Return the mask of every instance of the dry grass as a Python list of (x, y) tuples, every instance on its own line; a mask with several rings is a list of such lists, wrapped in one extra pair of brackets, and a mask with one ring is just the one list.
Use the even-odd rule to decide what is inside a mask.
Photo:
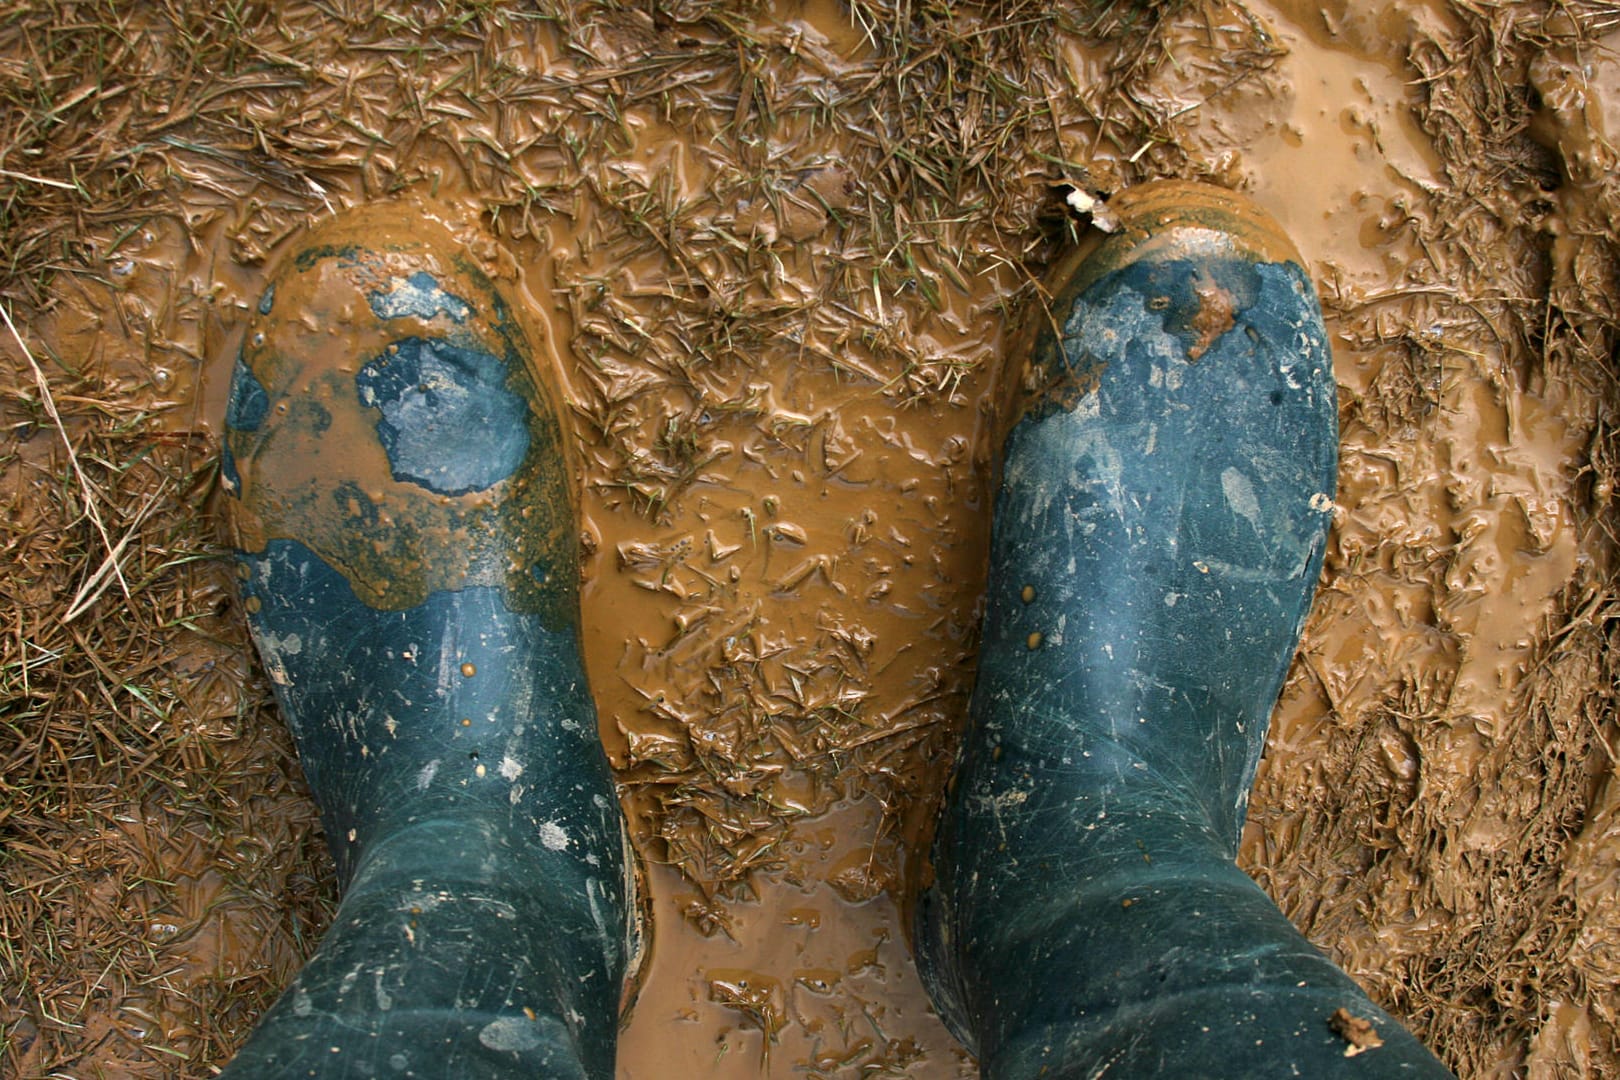
[[(479, 193), (491, 230), (529, 253), (566, 232), (582, 254), (552, 272), (584, 377), (574, 410), (593, 452), (588, 482), (656, 526), (709, 465), (726, 418), (769, 413), (754, 378), (764, 355), (826, 366), (882, 387), (897, 410), (952, 398), (984, 357), (892, 328), (1007, 318), (1075, 228), (1059, 208), (1064, 183), (1104, 192), (1153, 175), (1222, 175), (1185, 146), (1176, 114), (1153, 89), (1183, 62), (1166, 43), (1175, 20), (1205, 19), (1212, 79), (1227, 91), (1265, 74), (1283, 51), (1241, 4), (861, 3), (847, 8), (861, 55), (842, 61), (812, 37), (785, 33), (745, 3), (577, 4), (103, 4), (37, 0), (0, 7), (0, 301), (21, 327), (0, 380), (4, 560), (0, 581), (1, 1057), (14, 1075), (208, 1075), (306, 953), (332, 902), (318, 831), (214, 560), (214, 441), (197, 423), (203, 365), (229, 348), (262, 263), (312, 210), (412, 186)], [(1396, 924), (1415, 908), (1435, 914), (1423, 957), (1372, 977), (1377, 991), (1467, 1075), (1524, 1057), (1569, 1002), (1585, 1011), (1594, 1067), (1620, 1068), (1613, 914), (1587, 876), (1612, 840), (1615, 642), (1612, 493), (1620, 465), (1614, 172), (1575, 182), (1571, 164), (1530, 139), (1532, 55), (1573, 55), (1620, 21), (1614, 4), (1453, 4), (1458, 33), (1415, 42), (1409, 63), (1449, 182), (1404, 224), (1432, 258), (1397, 295), (1327, 297), (1342, 334), (1387, 359), (1373, 392), (1348, 406), (1347, 419), (1394, 439), (1433, 422), (1447, 365), (1489, 352), (1504, 388), (1578, 382), (1597, 403), (1577, 511), (1589, 560), (1545, 627), (1487, 766), (1502, 786), (1436, 796), (1388, 771), (1368, 749), (1387, 741), (1423, 756), (1445, 713), (1446, 673), (1391, 686), (1379, 709), (1348, 719), (1327, 746), (1343, 777), (1293, 794), (1306, 801), (1292, 848), (1272, 853), (1261, 875), (1306, 929), (1327, 942), (1371, 909)], [(894, 806), (922, 799), (915, 772), (891, 767), (896, 746), (924, 758), (949, 748), (945, 730), (872, 729), (857, 698), (809, 695), (761, 709), (771, 657), (749, 656), (707, 701), (714, 738), (633, 746), (625, 782), (641, 789), (669, 859), (715, 895), (741, 889), (803, 810), (764, 803), (735, 777), (787, 767), (815, 781), (819, 806), (857, 790)], [(1520, 828), (1488, 858), (1448, 854), (1445, 842), (1507, 799)], [(682, 166), (630, 160), (662, 126), (694, 148)], [(947, 303), (952, 291), (997, 274), (1010, 284), (964, 320)], [(848, 647), (831, 639), (795, 663), (834, 684)], [(1410, 572), (1444, 604), (1445, 568), (1419, 551)], [(1102, 58), (1094, 80), (1078, 81), (1060, 51), (1071, 42)], [(681, 551), (621, 550), (626, 565), (667, 572)], [(1573, 225), (1558, 248), (1546, 230), (1553, 215)], [(791, 419), (773, 437), (804, 445)]]

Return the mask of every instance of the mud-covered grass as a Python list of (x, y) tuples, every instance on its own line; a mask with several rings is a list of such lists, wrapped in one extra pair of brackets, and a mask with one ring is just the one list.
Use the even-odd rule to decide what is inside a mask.
[(217, 568), (214, 529), (203, 509), (212, 481), (214, 451), (201, 437), (153, 431), (148, 412), (110, 387), (94, 367), (70, 377), (60, 356), (37, 359), (51, 374), (42, 385), (27, 362), (10, 367), (0, 388), (0, 411), (7, 423), (5, 634), (0, 671), (4, 893), (0, 897), (6, 990), (5, 1036), (8, 1074), (43, 1075), (60, 1062), (92, 1058), (106, 1075), (171, 1075), (182, 1060), (208, 1060), (214, 1047), (233, 1042), (296, 964), (303, 935), (327, 904), (314, 819), (284, 740), (248, 683), (245, 643)]
[[(1309, 835), (1288, 863), (1285, 910), (1319, 942), (1353, 922), (1406, 927), (1422, 949), (1383, 949), (1391, 968), (1361, 972), (1462, 1075), (1483, 1075), (1504, 1067), (1540, 1075), (1607, 1075), (1620, 1067), (1616, 1027), (1614, 901), (1609, 870), (1615, 853), (1616, 671), (1612, 422), (1620, 328), (1616, 293), (1617, 152), (1587, 125), (1600, 98), (1581, 77), (1596, 35), (1615, 30), (1620, 15), (1609, 5), (1560, 8), (1458, 5), (1450, 33), (1413, 41), (1407, 63), (1426, 90), (1416, 114), (1444, 165), (1445, 181), (1402, 221), (1423, 256), (1397, 285), (1376, 298), (1325, 296), (1342, 338), (1383, 354), (1388, 361), (1371, 397), (1350, 402), (1346, 418), (1394, 444), (1437, 420), (1459, 365), (1502, 397), (1560, 386), (1588, 441), (1568, 497), (1581, 555), (1556, 600), (1522, 626), (1522, 676), (1492, 692), (1493, 714), (1480, 716), (1463, 681), (1475, 639), (1466, 631), (1468, 594), (1482, 587), (1466, 524), (1448, 543), (1407, 542), (1411, 574), (1426, 579), (1435, 643), (1452, 660), (1416, 666), (1384, 691), (1380, 705), (1341, 723), (1323, 748), (1349, 783), (1321, 795), (1303, 816)], [(1459, 723), (1478, 734), (1467, 775), (1446, 775)], [(1536, 509), (1524, 508), (1529, 535), (1519, 554), (1538, 551)], [(1355, 568), (1346, 561), (1330, 567), (1324, 588), (1335, 589)], [(1288, 779), (1273, 775), (1272, 799), (1286, 804)], [(1405, 752), (1418, 769), (1390, 769)]]
[[(645, 523), (645, 543), (617, 548), (619, 570), (664, 581), (687, 554), (661, 532), (722, 455), (728, 426), (747, 416), (782, 446), (808, 446), (801, 422), (772, 403), (765, 358), (786, 354), (871, 385), (897, 413), (962, 402), (989, 357), (980, 330), (1040, 301), (1040, 273), (1084, 228), (1062, 205), (1073, 187), (1101, 196), (1157, 175), (1246, 182), (1234, 160), (1204, 153), (1171, 86), (1205, 85), (1211, 101), (1263, 83), (1287, 53), (1263, 18), (1238, 3), (833, 4), (847, 35), (833, 42), (749, 4), (99, 4), (36, 0), (0, 8), (0, 301), (19, 333), (1, 326), (0, 801), (0, 1069), (13, 1076), (204, 1076), (225, 1060), (308, 951), (333, 902), (320, 834), (218, 564), (207, 365), (230, 351), (267, 259), (312, 214), (408, 187), (481, 202), (489, 231), (532, 259), (568, 247), (537, 284), (567, 315), (578, 376), (569, 402), (587, 457), (583, 480), (603, 508)], [(1581, 67), (1620, 26), (1620, 5), (1455, 3), (1401, 46), (1417, 118), (1443, 164), (1443, 178), (1385, 216), (1415, 255), (1408, 271), (1376, 292), (1319, 279), (1336, 345), (1376, 359), (1377, 373), (1342, 403), (1346, 432), (1373, 449), (1419, 443), (1444, 424), (1460, 378), (1505, 402), (1563, 387), (1583, 449), (1556, 515), (1579, 535), (1576, 567), (1547, 611), (1524, 620), (1525, 674), (1484, 709), (1463, 709), (1467, 604), (1514, 569), (1480, 564), (1464, 521), (1442, 537), (1379, 533), (1344, 520), (1306, 650), (1283, 699), (1324, 701), (1321, 730), (1272, 760), (1256, 793), (1246, 865), (1294, 918), (1464, 1075), (1620, 1070), (1620, 916), (1611, 885), (1620, 829), (1616, 783), (1614, 486), (1620, 471), (1616, 158)], [(617, 758), (645, 842), (703, 892), (693, 920), (724, 926), (725, 902), (773, 867), (797, 819), (858, 795), (902, 819), (926, 814), (971, 668), (956, 662), (916, 699), (945, 703), (921, 718), (864, 698), (858, 677), (784, 704), (752, 655), (704, 706), (716, 722), (660, 714), (669, 734), (625, 745)], [(1352, 706), (1310, 652), (1361, 591), (1416, 599), (1418, 614), (1373, 621), (1419, 657)], [(836, 673), (852, 643), (827, 640), (823, 652), (782, 662)], [(773, 800), (762, 777), (800, 777), (808, 796)], [(1534, 556), (1539, 508), (1527, 505), (1521, 550)], [(1471, 772), (1445, 772), (1465, 728)], [(839, 439), (822, 431), (817, 452), (835, 462)]]

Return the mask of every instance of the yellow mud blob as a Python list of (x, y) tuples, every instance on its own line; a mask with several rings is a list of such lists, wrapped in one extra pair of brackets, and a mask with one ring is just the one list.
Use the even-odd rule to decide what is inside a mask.
[(1033, 585), (1024, 585), (1020, 594), (1021, 601), (1025, 604), (1033, 603), (1036, 594)]
[[(527, 368), (530, 343), (514, 312), (453, 228), (451, 211), (419, 200), (401, 198), (349, 210), (307, 232), (273, 276), (274, 310), (255, 316), (240, 360), (264, 395), (263, 420), (230, 431), (226, 438), (240, 470), (240, 494), (232, 519), (235, 542), (245, 551), (261, 551), (274, 539), (298, 540), (344, 576), (362, 603), (389, 611), (414, 607), (432, 593), (476, 586), (499, 588), (512, 610), (543, 613), (560, 626), (577, 619), (577, 574), (537, 572), (535, 567), (572, 571), (574, 520), (555, 411)], [(505, 368), (505, 390), (527, 406), (528, 448), (511, 475), (459, 493), (439, 492), (394, 472), (380, 433), (383, 413), (362, 399), (356, 373), (366, 365), (388, 366), (405, 340), (436, 342), (486, 355)], [(435, 284), (438, 307), (388, 307), (393, 290), (423, 274)]]
[(463, 662), (460, 667), (460, 671), (463, 677), (471, 678), (476, 675), (477, 669), (475, 664), (471, 662)]
[(256, 613), (260, 610), (262, 605), (260, 599), (256, 596), (250, 596), (245, 599), (244, 604), (245, 609), (250, 613)]
[(1041, 645), (1043, 641), (1043, 634), (1038, 631), (1029, 634), (1026, 643), (1028, 649), (1032, 651), (1038, 649)]

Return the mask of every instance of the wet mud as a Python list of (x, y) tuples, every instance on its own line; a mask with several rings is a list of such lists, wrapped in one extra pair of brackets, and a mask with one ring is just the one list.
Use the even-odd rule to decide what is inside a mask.
[[(19, 342), (11, 340), (4, 487), (16, 555), (3, 656), (18, 680), (6, 806), (10, 940), (25, 942), (0, 1017), (15, 1074), (203, 1076), (227, 1057), (309, 950), (331, 905), (331, 870), (214, 548), (228, 379), (288, 238), (340, 205), (428, 199), (476, 267), (510, 295), (563, 421), (577, 519), (582, 637), (604, 743), (651, 890), (653, 949), (620, 1044), (620, 1077), (974, 1077), (978, 1070), (933, 1014), (909, 956), (907, 913), (972, 687), (998, 432), (1020, 387), (1061, 402), (1085, 387), (1027, 387), (1026, 344), (1045, 322), (1043, 279), (1117, 223), (1107, 201), (1145, 179), (1174, 176), (1241, 188), (1282, 224), (1323, 298), (1341, 401), (1341, 474), (1319, 598), (1278, 708), (1248, 817), (1241, 862), (1303, 930), (1462, 1075), (1597, 1075), (1620, 1067), (1617, 740), (1612, 690), (1615, 278), (1620, 16), (1612, 8), (1270, 1), (953, 10), (782, 0), (773, 5), (559, 6), (544, 15), (403, 10), (385, 18), (295, 5), (226, 34), (136, 12), (107, 62), (168, 71), (173, 104), (99, 92), (97, 123), (144, 136), (131, 162), (152, 193), (112, 214), (63, 217), (78, 246), (41, 293), (4, 293), (81, 446), (105, 489), (133, 493), (108, 534), (53, 571), (38, 526), (84, 517), (43, 480), (68, 468)], [(32, 796), (76, 755), (115, 761), (101, 795)], [(391, 577), (369, 562), (354, 573), (392, 607), (444, 567)], [(196, 39), (235, 74), (192, 85), (176, 41)], [(131, 627), (93, 648), (48, 599)], [(124, 534), (143, 536), (133, 592), (102, 564)], [(64, 733), (42, 716), (128, 715), (106, 735)], [(1194, 330), (1214, 340), (1231, 318), (1212, 294)], [(41, 653), (94, 656), (72, 680)], [(0, 37), (0, 58), (26, 66), (22, 39)], [(453, 490), (433, 513), (482, 513)]]

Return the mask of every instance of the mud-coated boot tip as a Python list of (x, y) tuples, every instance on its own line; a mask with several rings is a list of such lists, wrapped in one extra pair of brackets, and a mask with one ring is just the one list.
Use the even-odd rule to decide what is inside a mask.
[(1062, 292), (1074, 297), (1108, 274), (1133, 263), (1146, 260), (1236, 258), (1253, 262), (1304, 264), (1301, 255), (1278, 223), (1252, 200), (1238, 192), (1205, 183), (1168, 178), (1130, 187), (1114, 195), (1107, 205), (1119, 226), (1096, 247), (1083, 247), (1058, 267), (1053, 279), (1061, 283)]
[(405, 198), (347, 210), (313, 227), (280, 263), (250, 322), (233, 378), (222, 469), (235, 545), (244, 552), (263, 553), (276, 541), (297, 541), (343, 575), (359, 600), (375, 608), (400, 611), (422, 603), (432, 592), (474, 585), (499, 585), (513, 610), (546, 611), (553, 625), (573, 624), (577, 605), (573, 518), (561, 430), (554, 409), (534, 376), (530, 328), (493, 277), (503, 269), (494, 245), (444, 207)]

